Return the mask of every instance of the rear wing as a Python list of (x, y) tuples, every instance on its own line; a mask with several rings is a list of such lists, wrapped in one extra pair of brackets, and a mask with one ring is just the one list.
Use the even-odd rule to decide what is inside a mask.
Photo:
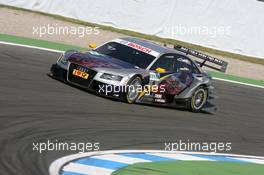
[[(186, 55), (190, 55), (200, 59), (203, 61), (196, 61), (200, 66), (201, 67), (205, 66), (210, 68), (216, 70), (223, 72), (226, 72), (227, 67), (228, 63), (227, 62), (222, 60), (205, 54), (197, 51), (195, 50), (189, 49), (185, 47), (178, 45), (174, 45), (174, 49), (181, 52), (185, 53)], [(212, 63), (210, 64), (206, 64), (206, 62)]]

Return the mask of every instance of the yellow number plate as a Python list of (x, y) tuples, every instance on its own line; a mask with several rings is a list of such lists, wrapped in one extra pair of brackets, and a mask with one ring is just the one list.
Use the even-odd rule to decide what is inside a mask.
[(86, 79), (88, 79), (89, 75), (88, 73), (80, 71), (81, 70), (74, 69), (72, 73), (73, 75)]

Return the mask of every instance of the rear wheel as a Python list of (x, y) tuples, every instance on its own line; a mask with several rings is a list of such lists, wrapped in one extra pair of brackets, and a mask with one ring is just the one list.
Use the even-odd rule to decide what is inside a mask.
[(208, 91), (206, 87), (201, 87), (203, 86), (199, 87), (195, 90), (195, 91), (189, 103), (189, 107), (191, 111), (196, 112), (200, 112), (206, 103), (208, 96)]
[(140, 77), (138, 76), (134, 76), (129, 82), (128, 84), (127, 91), (125, 95), (125, 101), (128, 103), (134, 103), (137, 99), (140, 93), (140, 91), (139, 91), (141, 84), (142, 86), (142, 81)]

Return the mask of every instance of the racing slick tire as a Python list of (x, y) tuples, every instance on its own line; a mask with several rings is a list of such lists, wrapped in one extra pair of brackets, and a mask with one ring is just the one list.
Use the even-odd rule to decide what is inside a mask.
[(190, 100), (189, 99), (189, 103), (188, 105), (190, 110), (194, 112), (200, 112), (206, 103), (207, 101), (208, 95), (208, 91), (206, 87), (202, 86), (201, 86), (197, 88), (193, 94)]
[(135, 75), (137, 76), (132, 77), (129, 81), (127, 85), (128, 85), (127, 90), (125, 94), (125, 101), (128, 103), (135, 103), (135, 102), (140, 94), (140, 90), (139, 92), (138, 89), (141, 89), (137, 87), (142, 86), (142, 80), (139, 76)]

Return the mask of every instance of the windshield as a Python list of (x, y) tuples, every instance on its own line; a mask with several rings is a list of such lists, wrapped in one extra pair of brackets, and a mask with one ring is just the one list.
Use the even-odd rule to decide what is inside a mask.
[(137, 66), (144, 69), (148, 67), (150, 64), (155, 58), (155, 57), (151, 55), (137, 50), (132, 48), (125, 45), (114, 42), (110, 42), (100, 47), (95, 50), (96, 51), (99, 53), (107, 55), (118, 59), (129, 63)]

